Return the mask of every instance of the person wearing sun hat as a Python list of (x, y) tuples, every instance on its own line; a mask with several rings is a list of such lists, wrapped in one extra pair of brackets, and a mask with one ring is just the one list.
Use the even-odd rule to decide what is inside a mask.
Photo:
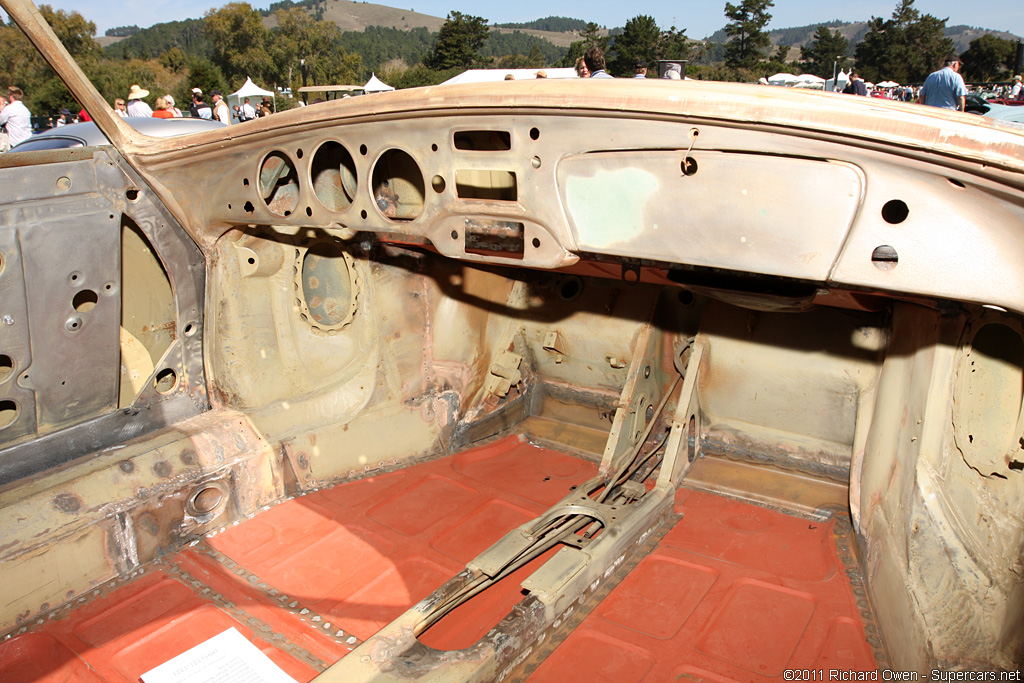
[(132, 117), (151, 117), (153, 113), (151, 107), (142, 99), (150, 95), (149, 91), (141, 88), (136, 84), (132, 84), (127, 98), (128, 102), (127, 107), (127, 116)]

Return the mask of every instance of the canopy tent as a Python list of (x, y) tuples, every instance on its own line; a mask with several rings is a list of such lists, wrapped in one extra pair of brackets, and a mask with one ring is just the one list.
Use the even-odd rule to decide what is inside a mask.
[(276, 94), (272, 91), (263, 89), (258, 86), (248, 77), (241, 88), (237, 91), (228, 95), (227, 98), (229, 107), (233, 107), (242, 103), (245, 98), (256, 98), (269, 97), (273, 98), (274, 108), (276, 112)]
[(798, 77), (789, 73), (778, 73), (767, 78), (770, 85), (789, 85), (797, 81)]
[(813, 89), (823, 89), (826, 83), (825, 79), (813, 74), (803, 74), (798, 77), (791, 85), (798, 88)]
[(899, 83), (888, 81), (883, 81), (877, 84), (876, 83), (876, 87), (883, 88), (891, 88), (898, 87)]
[(829, 79), (825, 81), (825, 90), (828, 92), (842, 91), (849, 82), (849, 75), (841, 69), (833, 83), (833, 79)]
[(391, 91), (395, 89), (394, 87), (386, 84), (381, 81), (372, 73), (370, 78), (363, 87), (363, 90), (366, 94), (378, 92)]
[(537, 78), (537, 73), (542, 71), (546, 74), (546, 78), (578, 78), (575, 68), (569, 67), (562, 68), (526, 69), (470, 69), (442, 83), (442, 85), (449, 84), (491, 82), (496, 82), (505, 80), (506, 75), (510, 74), (517, 80), (529, 80)]

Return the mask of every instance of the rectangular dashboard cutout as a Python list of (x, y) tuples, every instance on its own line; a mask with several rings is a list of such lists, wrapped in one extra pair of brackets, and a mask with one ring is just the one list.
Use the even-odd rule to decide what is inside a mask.
[(454, 145), (457, 150), (476, 151), (511, 151), (511, 136), (509, 131), (473, 130), (455, 132), (453, 138)]
[(484, 219), (468, 219), (465, 225), (465, 253), (470, 254), (518, 259), (524, 258), (525, 234), (525, 226), (521, 222)]
[(456, 170), (456, 192), (459, 199), (480, 199), (500, 201), (517, 201), (517, 180), (514, 172), (497, 170)]

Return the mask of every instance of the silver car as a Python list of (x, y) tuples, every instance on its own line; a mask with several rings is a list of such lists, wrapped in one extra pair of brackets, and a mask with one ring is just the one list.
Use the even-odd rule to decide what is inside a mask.
[[(33, 136), (12, 148), (10, 152), (19, 152), (42, 151), (109, 144), (108, 140), (94, 122), (82, 122), (53, 128)], [(172, 137), (225, 127), (221, 122), (197, 118), (174, 118), (128, 117), (124, 120), (136, 130), (152, 137)]]

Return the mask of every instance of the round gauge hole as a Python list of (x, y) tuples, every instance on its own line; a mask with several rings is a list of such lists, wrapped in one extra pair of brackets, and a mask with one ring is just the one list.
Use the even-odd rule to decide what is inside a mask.
[(540, 248), (541, 244), (541, 242), (537, 237), (533, 238), (531, 243), (534, 248)]
[(371, 178), (371, 184), (374, 203), (381, 215), (393, 221), (406, 221), (416, 219), (423, 211), (425, 199), (425, 184), (423, 175), (418, 165), (411, 155), (401, 149), (389, 149), (375, 162)]
[(136, 188), (131, 188), (126, 191), (125, 196), (127, 200), (133, 202), (137, 200), (139, 196), (139, 190), (135, 189)]
[(324, 207), (332, 211), (342, 211), (350, 207), (357, 192), (357, 179), (355, 161), (347, 149), (336, 141), (326, 141), (315, 152), (310, 165), (310, 177), (314, 194)]
[(14, 373), (14, 364), (13, 359), (11, 356), (4, 354), (0, 354), (0, 384), (4, 383), (12, 377)]
[(436, 143), (431, 145), (431, 149), (433, 152), (437, 152), (438, 151), (438, 147)]
[(446, 187), (446, 183), (443, 177), (439, 175), (435, 175), (431, 181), (431, 185), (434, 191), (439, 194), (444, 192)]
[(361, 155), (365, 156), (368, 152), (368, 148), (364, 143), (362, 146), (361, 144), (359, 150)]
[(0, 430), (7, 428), (17, 420), (19, 413), (19, 408), (17, 403), (11, 400), (0, 400)]
[(535, 127), (530, 130), (529, 134), (531, 139), (534, 140), (538, 140), (540, 136), (540, 132), (538, 128)]
[(260, 194), (268, 209), (275, 214), (281, 216), (288, 216), (295, 210), (298, 204), (299, 192), (299, 183), (295, 167), (288, 157), (279, 152), (272, 152), (265, 157), (260, 167), (259, 184)]
[(684, 176), (691, 176), (697, 173), (698, 167), (696, 160), (692, 157), (686, 157), (680, 164), (682, 172)]
[(195, 335), (197, 327), (192, 323), (188, 323), (183, 329), (183, 334), (187, 337), (191, 337)]
[(300, 147), (296, 152), (297, 158), (302, 159), (303, 157), (303, 151)]
[(541, 167), (542, 163), (540, 158), (536, 156), (534, 156), (531, 160), (531, 164), (533, 168), (538, 169)]

